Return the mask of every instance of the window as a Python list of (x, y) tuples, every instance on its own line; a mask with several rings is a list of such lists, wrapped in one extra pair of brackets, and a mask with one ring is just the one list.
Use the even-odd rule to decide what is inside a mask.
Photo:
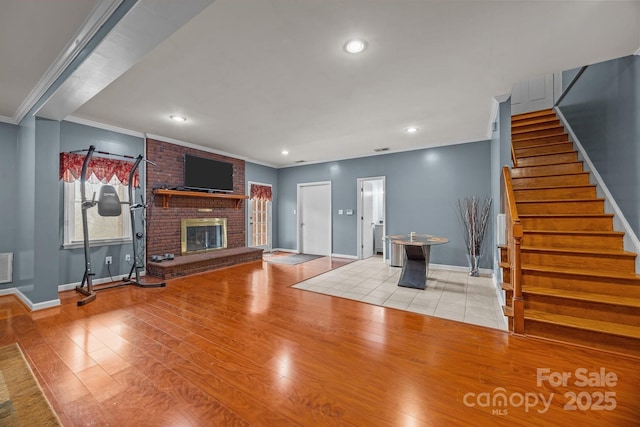
[(268, 233), (269, 223), (268, 221), (270, 209), (270, 201), (262, 199), (252, 199), (252, 214), (253, 226), (251, 236), (252, 242), (251, 246), (257, 247), (266, 246), (269, 244)]
[[(128, 205), (123, 205), (122, 214), (116, 217), (101, 217), (98, 213), (97, 206), (87, 209), (87, 219), (90, 241), (126, 241), (131, 239), (131, 229)], [(81, 197), (81, 180), (76, 180), (72, 182), (64, 182), (64, 199), (65, 213), (64, 230), (65, 234), (64, 245), (71, 245), (83, 242), (84, 238), (82, 220)], [(101, 187), (106, 184), (101, 182), (93, 175), (86, 181), (86, 199), (91, 200), (95, 195), (97, 199)], [(128, 201), (128, 187), (123, 184), (114, 176), (108, 184), (113, 185), (121, 202)]]
[(271, 250), (271, 222), (272, 186), (268, 184), (249, 183), (249, 192), (250, 196), (249, 205), (249, 246), (260, 247)]
[[(97, 205), (86, 210), (90, 242), (99, 242), (103, 244), (128, 242), (132, 239), (128, 199), (128, 187), (131, 170), (134, 163), (113, 158), (93, 156), (87, 166), (87, 177), (85, 185), (86, 197), (88, 201), (98, 197), (101, 187), (108, 184), (113, 186), (116, 191), (121, 202), (124, 202), (121, 215), (116, 217), (103, 217), (98, 214)], [(60, 153), (60, 179), (63, 183), (64, 225), (64, 247), (73, 247), (81, 245), (84, 240), (82, 218), (81, 191), (81, 171), (83, 163), (86, 158), (84, 154), (70, 153)], [(133, 175), (133, 187), (138, 187), (139, 181), (137, 170)]]

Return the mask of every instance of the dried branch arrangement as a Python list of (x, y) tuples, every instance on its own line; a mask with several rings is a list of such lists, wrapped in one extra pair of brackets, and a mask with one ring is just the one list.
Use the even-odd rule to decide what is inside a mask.
[(465, 230), (465, 241), (468, 255), (475, 257), (480, 255), (480, 250), (485, 235), (489, 220), (492, 201), (490, 197), (481, 202), (479, 198), (475, 196), (457, 200), (457, 204), (459, 217)]

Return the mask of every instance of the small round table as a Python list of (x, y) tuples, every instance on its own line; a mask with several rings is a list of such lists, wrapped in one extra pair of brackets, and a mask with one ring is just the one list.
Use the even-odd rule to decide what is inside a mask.
[(426, 234), (415, 234), (391, 235), (385, 237), (391, 241), (391, 244), (400, 245), (404, 246), (404, 260), (401, 275), (398, 284), (398, 286), (420, 289), (425, 289), (428, 273), (428, 269), (430, 254), (430, 247), (433, 245), (448, 243), (449, 239)]

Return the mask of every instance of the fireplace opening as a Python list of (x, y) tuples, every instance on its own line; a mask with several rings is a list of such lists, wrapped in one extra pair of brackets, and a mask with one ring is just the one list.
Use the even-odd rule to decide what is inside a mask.
[(181, 219), (181, 254), (187, 254), (200, 253), (227, 247), (226, 218), (205, 218), (201, 219)]

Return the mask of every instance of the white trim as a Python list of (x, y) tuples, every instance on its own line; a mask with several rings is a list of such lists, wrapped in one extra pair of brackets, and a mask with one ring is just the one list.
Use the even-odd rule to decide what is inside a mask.
[(172, 138), (153, 134), (145, 133), (145, 138), (147, 138), (169, 143), (206, 152), (217, 154), (232, 158), (265, 166), (274, 168), (278, 169), (278, 166), (271, 164), (254, 160), (250, 158), (231, 153), (192, 143), (187, 142)]
[(48, 69), (40, 80), (34, 87), (18, 108), (14, 119), (16, 123), (21, 122), (25, 116), (42, 97), (49, 88), (50, 88), (76, 57), (86, 46), (91, 39), (120, 5), (123, 0), (100, 0), (83, 23), (79, 29)]
[(273, 184), (254, 181), (246, 181), (246, 194), (249, 198), (245, 204), (245, 216), (247, 229), (246, 238), (246, 244), (248, 247), (252, 247), (250, 244), (252, 236), (253, 230), (252, 224), (249, 221), (253, 205), (251, 198), (250, 188), (252, 184), (254, 185), (267, 186), (272, 188), (272, 199), (268, 207), (268, 211), (267, 215), (268, 219), (267, 232), (267, 237), (268, 243), (266, 247), (257, 246), (267, 252), (272, 252), (273, 250), (272, 246), (273, 238), (273, 217), (272, 213), (273, 205)]
[(358, 258), (357, 256), (342, 254), (338, 254), (332, 253), (330, 256), (332, 257), (349, 259), (358, 260)]
[(640, 55), (640, 48), (634, 52), (634, 55)]
[(498, 277), (494, 274), (492, 277), (492, 281), (496, 291), (496, 294), (497, 298), (501, 305), (505, 305), (505, 297), (504, 292), (501, 288)]
[(298, 253), (300, 253), (301, 241), (300, 228), (301, 230), (300, 212), (301, 208), (300, 193), (302, 187), (319, 186), (329, 186), (330, 197), (329, 198), (329, 228), (330, 232), (329, 241), (329, 254), (331, 254), (333, 247), (333, 240), (332, 236), (333, 230), (332, 218), (333, 214), (332, 199), (332, 181), (318, 181), (316, 182), (311, 182), (297, 183), (296, 202), (296, 249)]
[(280, 252), (295, 253), (299, 253), (298, 251), (294, 249), (279, 248), (275, 248), (274, 247), (273, 252)]
[[(624, 249), (628, 251), (640, 254), (640, 241), (626, 219), (599, 173), (590, 159), (584, 148), (581, 144), (562, 112), (558, 107), (554, 107), (554, 110), (559, 117), (566, 129), (568, 134), (578, 150), (587, 170), (591, 173), (596, 183), (598, 190), (602, 193), (606, 200), (605, 210), (611, 210), (614, 215), (614, 228), (620, 228), (625, 233), (624, 242)], [(636, 258), (636, 273), (640, 272), (640, 256)]]
[[(82, 282), (74, 282), (76, 283), (71, 283), (60, 285), (58, 287), (58, 292), (73, 290), (78, 286), (82, 285)], [(104, 278), (94, 279), (92, 281), (92, 285), (98, 285), (107, 283), (111, 283), (113, 280), (109, 276)], [(128, 273), (116, 274), (117, 277), (122, 275), (127, 277)], [(145, 271), (141, 271), (139, 276), (145, 276)], [(122, 285), (125, 285), (124, 281)]]
[(62, 121), (66, 121), (78, 124), (96, 128), (118, 133), (141, 138), (145, 139), (145, 133), (132, 130), (110, 125), (74, 116), (68, 116)]
[(18, 298), (32, 311), (36, 311), (53, 307), (56, 307), (61, 305), (60, 299), (56, 299), (33, 304), (29, 298), (16, 287), (12, 287), (10, 288), (0, 290), (0, 296), (14, 295)]
[[(429, 263), (429, 269), (444, 270), (448, 270), (460, 272), (469, 272), (469, 266), (459, 266), (439, 264)], [(478, 273), (482, 276), (493, 277), (493, 269), (480, 268)]]
[(16, 125), (18, 124), (15, 120), (14, 118), (1, 115), (0, 116), (0, 122)]
[(246, 157), (241, 156), (220, 150), (215, 149), (208, 147), (203, 146), (168, 137), (165, 137), (153, 134), (145, 133), (145, 138), (157, 140), (161, 142), (165, 142), (181, 146), (215, 154), (221, 155), (239, 160), (243, 160), (247, 161)]
[(507, 101), (511, 95), (509, 92), (508, 94), (499, 95), (495, 96), (492, 100), (492, 110), (491, 119), (488, 125), (488, 138), (491, 139), (493, 132), (493, 126), (496, 122), (498, 118), (499, 110), (499, 105), (503, 102)]
[[(386, 235), (386, 176), (376, 176), (374, 177), (369, 177), (357, 178), (357, 192), (358, 194), (356, 202), (357, 206), (356, 212), (357, 218), (356, 217), (357, 239), (357, 254), (356, 259), (363, 259), (362, 248), (362, 218), (363, 214), (362, 203), (362, 190), (364, 182), (371, 181), (382, 181), (383, 203), (382, 211), (383, 223), (383, 229), (382, 236)], [(386, 245), (383, 245), (383, 259), (385, 259), (386, 251)], [(375, 254), (375, 245), (373, 249)]]
[(444, 144), (424, 146), (416, 146), (404, 149), (393, 150), (380, 152), (367, 153), (362, 155), (356, 155), (348, 157), (344, 157), (334, 158), (326, 160), (310, 161), (302, 163), (282, 166), (270, 166), (277, 169), (281, 169), (293, 167), (297, 167), (316, 164), (329, 163), (347, 160), (357, 159), (390, 154), (423, 150), (470, 143), (484, 142), (490, 140), (491, 138), (485, 135), (481, 137), (467, 139)]

